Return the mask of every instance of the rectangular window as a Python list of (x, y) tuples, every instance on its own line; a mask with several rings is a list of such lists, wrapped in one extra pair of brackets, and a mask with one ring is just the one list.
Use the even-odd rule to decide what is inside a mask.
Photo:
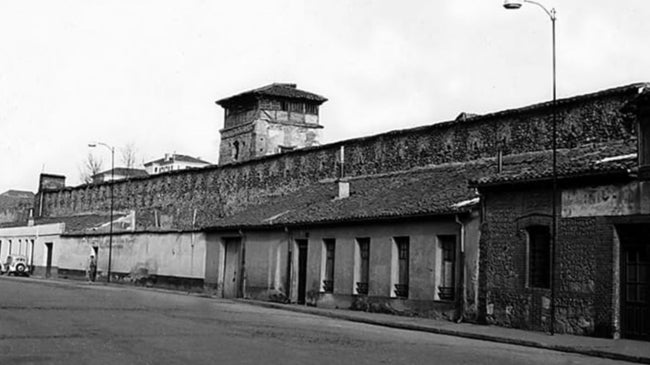
[(306, 104), (305, 106), (305, 110), (306, 114), (318, 115), (318, 106), (313, 104)]
[(532, 226), (527, 228), (528, 238), (528, 281), (529, 287), (544, 288), (550, 288), (550, 236), (549, 227), (545, 226)]
[(357, 294), (364, 295), (368, 295), (369, 271), (369, 260), (370, 238), (356, 238), (359, 252), (358, 275), (358, 280), (356, 283), (356, 288)]
[(304, 103), (300, 103), (292, 102), (293, 103), (289, 103), (289, 111), (292, 112), (300, 113), (304, 113)]
[(325, 253), (325, 270), (323, 284), (323, 290), (330, 293), (333, 292), (334, 282), (334, 278), (335, 240), (333, 239), (324, 239)]
[(395, 237), (394, 240), (397, 250), (398, 255), (397, 268), (397, 282), (395, 285), (395, 295), (398, 297), (407, 298), (409, 290), (409, 237)]
[(440, 266), (440, 284), (438, 287), (438, 296), (440, 300), (452, 301), (455, 297), (455, 270), (456, 236), (452, 235), (445, 235), (441, 236), (438, 236), (438, 240), (440, 247), (440, 253), (441, 257)]

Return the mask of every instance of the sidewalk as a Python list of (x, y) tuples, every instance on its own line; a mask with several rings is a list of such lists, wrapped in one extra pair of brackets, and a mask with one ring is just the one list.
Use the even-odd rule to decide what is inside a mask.
[(297, 305), (238, 299), (237, 302), (253, 305), (310, 314), (339, 319), (400, 329), (420, 331), (509, 344), (539, 348), (611, 359), (650, 364), (650, 342), (622, 339), (618, 340), (568, 335), (557, 335), (551, 336), (544, 333), (492, 326), (453, 322), (413, 317), (405, 317), (393, 315), (338, 309), (327, 309)]

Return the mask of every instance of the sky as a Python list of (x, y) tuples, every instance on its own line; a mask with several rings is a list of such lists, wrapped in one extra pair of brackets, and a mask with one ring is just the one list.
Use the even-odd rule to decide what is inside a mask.
[[(106, 0), (20, 1), (0, 0), (0, 193), (9, 189), (36, 191), (40, 172), (66, 175), (70, 187), (81, 183), (79, 170), (89, 152), (103, 161), (104, 168), (110, 168), (110, 151), (101, 147), (89, 149), (88, 142), (99, 141), (116, 147), (116, 166), (120, 166), (120, 147), (135, 145), (140, 163), (174, 152), (218, 162), (219, 131), (223, 126), (223, 110), (213, 101), (275, 82), (297, 83), (298, 88), (328, 97), (320, 112), (324, 143), (452, 120), (461, 112), (486, 113), (551, 100), (551, 20), (541, 9), (530, 3), (517, 10), (504, 10), (501, 0), (308, 1), (268, 0), (253, 1), (161, 0), (139, 1)], [(557, 9), (557, 91), (560, 98), (650, 80), (650, 49), (648, 45), (650, 5), (649, 0), (541, 0), (547, 8)]]

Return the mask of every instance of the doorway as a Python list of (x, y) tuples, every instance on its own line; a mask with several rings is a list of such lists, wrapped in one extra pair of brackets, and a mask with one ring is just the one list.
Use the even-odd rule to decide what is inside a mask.
[(47, 278), (51, 277), (52, 260), (53, 250), (53, 243), (51, 242), (47, 242), (46, 244), (45, 242), (46, 250), (46, 262), (45, 277)]
[(623, 337), (650, 340), (650, 225), (626, 225), (617, 227), (621, 244), (621, 330)]
[(298, 293), (297, 304), (306, 304), (306, 285), (307, 263), (307, 247), (308, 247), (306, 239), (298, 239), (296, 243), (298, 251)]
[(225, 298), (236, 298), (241, 296), (240, 284), (241, 280), (240, 265), (241, 267), (241, 259), (240, 255), (241, 249), (241, 239), (238, 237), (228, 237), (223, 239), (224, 245), (224, 257), (223, 296)]

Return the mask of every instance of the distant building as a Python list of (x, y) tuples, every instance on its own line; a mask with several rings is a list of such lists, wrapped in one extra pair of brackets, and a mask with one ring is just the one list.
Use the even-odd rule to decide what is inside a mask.
[(147, 170), (119, 167), (113, 169), (114, 173), (112, 173), (110, 169), (96, 174), (92, 176), (93, 183), (99, 183), (114, 180), (118, 180), (135, 177), (148, 176)]
[(170, 171), (192, 168), (199, 168), (211, 165), (211, 163), (194, 157), (174, 153), (172, 154), (167, 154), (162, 158), (148, 162), (144, 164), (145, 169), (148, 174), (152, 175)]
[(296, 84), (276, 83), (245, 92), (215, 102), (224, 108), (224, 127), (221, 131), (221, 137), (219, 165), (248, 160), (254, 158), (289, 151), (295, 149), (319, 145), (321, 124), (319, 126), (319, 106), (328, 99), (318, 95), (297, 89)]
[(34, 194), (28, 191), (8, 190), (0, 195), (0, 223), (5, 222), (11, 222), (26, 218), (28, 211), (32, 206), (34, 201)]

